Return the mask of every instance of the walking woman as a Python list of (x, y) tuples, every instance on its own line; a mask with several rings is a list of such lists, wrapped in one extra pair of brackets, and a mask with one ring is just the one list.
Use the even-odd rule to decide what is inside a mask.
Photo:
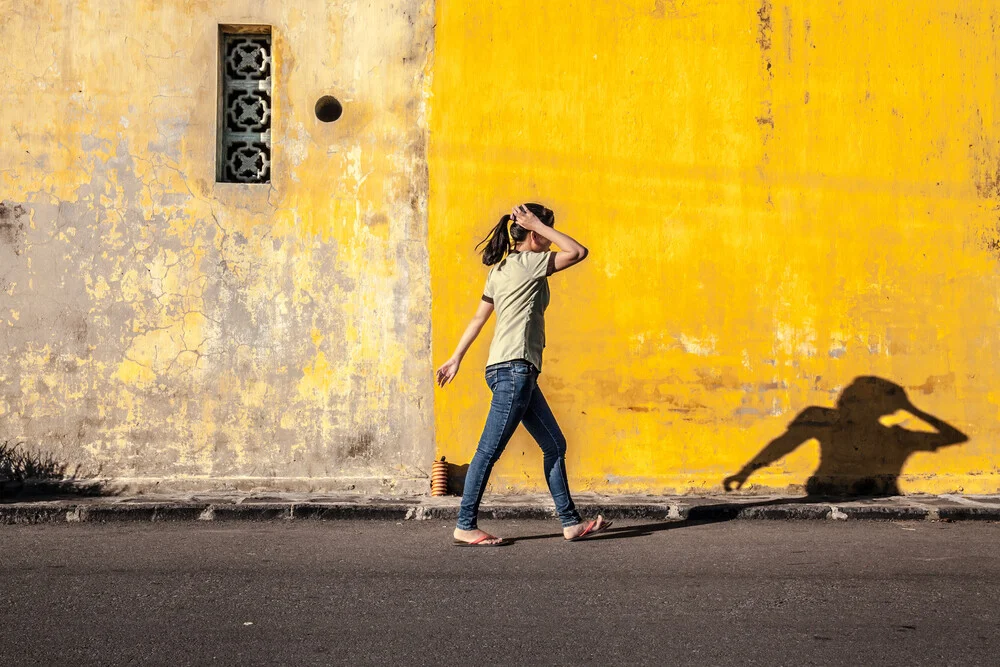
[[(562, 524), (565, 539), (573, 541), (592, 536), (611, 525), (600, 516), (589, 522), (582, 522), (570, 495), (565, 468), (566, 441), (537, 383), (542, 364), (542, 352), (545, 345), (544, 312), (549, 302), (548, 276), (571, 267), (586, 258), (588, 250), (570, 236), (554, 230), (554, 212), (538, 204), (528, 203), (515, 208), (511, 215), (505, 215), (483, 242), (482, 261), (490, 268), (481, 302), (451, 358), (437, 370), (436, 381), (442, 388), (454, 378), (467, 351), (495, 309), (497, 319), (485, 374), (493, 395), (487, 420), (475, 454), (468, 469), (454, 540), (457, 546), (501, 546), (511, 543), (480, 530), (477, 525), (478, 509), (491, 471), (518, 425), (522, 423), (543, 450), (546, 480)], [(561, 249), (557, 252), (548, 251), (553, 243)]]

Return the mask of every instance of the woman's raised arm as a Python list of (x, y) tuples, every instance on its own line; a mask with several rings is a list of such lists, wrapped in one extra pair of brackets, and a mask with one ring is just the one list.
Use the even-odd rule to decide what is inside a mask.
[(526, 207), (522, 205), (514, 209), (514, 219), (518, 225), (538, 234), (558, 246), (559, 250), (555, 255), (555, 272), (566, 269), (584, 260), (589, 254), (588, 249), (570, 236), (544, 224)]

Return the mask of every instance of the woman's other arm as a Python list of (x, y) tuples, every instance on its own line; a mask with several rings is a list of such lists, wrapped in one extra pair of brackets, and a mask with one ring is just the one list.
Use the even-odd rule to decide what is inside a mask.
[(436, 372), (436, 382), (442, 388), (456, 376), (463, 358), (489, 318), (494, 311), (494, 305), (482, 299), (479, 304), (476, 312), (470, 321), (457, 346), (451, 358), (442, 365)]

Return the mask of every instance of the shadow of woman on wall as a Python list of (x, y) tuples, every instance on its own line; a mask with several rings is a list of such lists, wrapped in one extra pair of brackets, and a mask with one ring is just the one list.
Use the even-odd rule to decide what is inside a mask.
[[(603, 535), (592, 537), (593, 541), (647, 536), (656, 532), (732, 520), (745, 509), (797, 503), (810, 503), (840, 499), (900, 495), (898, 479), (909, 456), (916, 452), (933, 452), (943, 447), (967, 442), (968, 437), (956, 428), (914, 406), (901, 386), (880, 377), (862, 376), (855, 379), (840, 395), (835, 408), (808, 407), (796, 416), (784, 433), (771, 441), (738, 472), (722, 480), (725, 491), (732, 491), (742, 487), (754, 471), (776, 462), (810, 440), (818, 440), (820, 444), (820, 463), (806, 483), (807, 496), (752, 499), (692, 506), (685, 519), (611, 528)], [(913, 431), (891, 422), (900, 420), (901, 411), (920, 419), (936, 432)], [(517, 540), (558, 537), (554, 534), (526, 537)]]
[[(722, 480), (725, 491), (741, 488), (753, 472), (781, 459), (809, 440), (816, 439), (820, 445), (820, 464), (805, 484), (808, 496), (827, 496), (844, 497), (901, 495), (897, 481), (908, 458), (915, 452), (934, 452), (941, 448), (966, 442), (969, 438), (956, 428), (914, 406), (901, 386), (883, 378), (863, 375), (855, 379), (840, 395), (835, 408), (807, 407), (790, 424), (785, 432), (770, 442), (738, 472)], [(931, 426), (936, 432), (914, 431), (898, 425), (887, 425), (902, 410)]]

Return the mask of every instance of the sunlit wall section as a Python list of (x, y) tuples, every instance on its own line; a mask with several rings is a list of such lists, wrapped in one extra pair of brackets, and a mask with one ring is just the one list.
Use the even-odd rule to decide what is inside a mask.
[[(553, 277), (545, 365), (539, 382), (569, 439), (568, 470), (576, 488), (608, 492), (722, 491), (724, 482), (746, 489), (865, 490), (996, 492), (1000, 486), (995, 462), (1000, 392), (998, 287), (1000, 178), (996, 33), (1000, 15), (990, 3), (928, 1), (902, 4), (858, 2), (439, 2), (430, 134), (430, 232), (434, 359), (439, 364), (450, 354), (481, 293), (485, 270), (472, 248), (510, 206), (528, 199), (554, 208), (558, 226), (592, 250), (585, 264)], [(488, 326), (451, 387), (435, 392), (437, 450), (460, 465), (472, 458), (490, 398), (481, 374), (492, 329)], [(495, 470), (495, 489), (544, 490), (541, 453), (522, 430)]]

